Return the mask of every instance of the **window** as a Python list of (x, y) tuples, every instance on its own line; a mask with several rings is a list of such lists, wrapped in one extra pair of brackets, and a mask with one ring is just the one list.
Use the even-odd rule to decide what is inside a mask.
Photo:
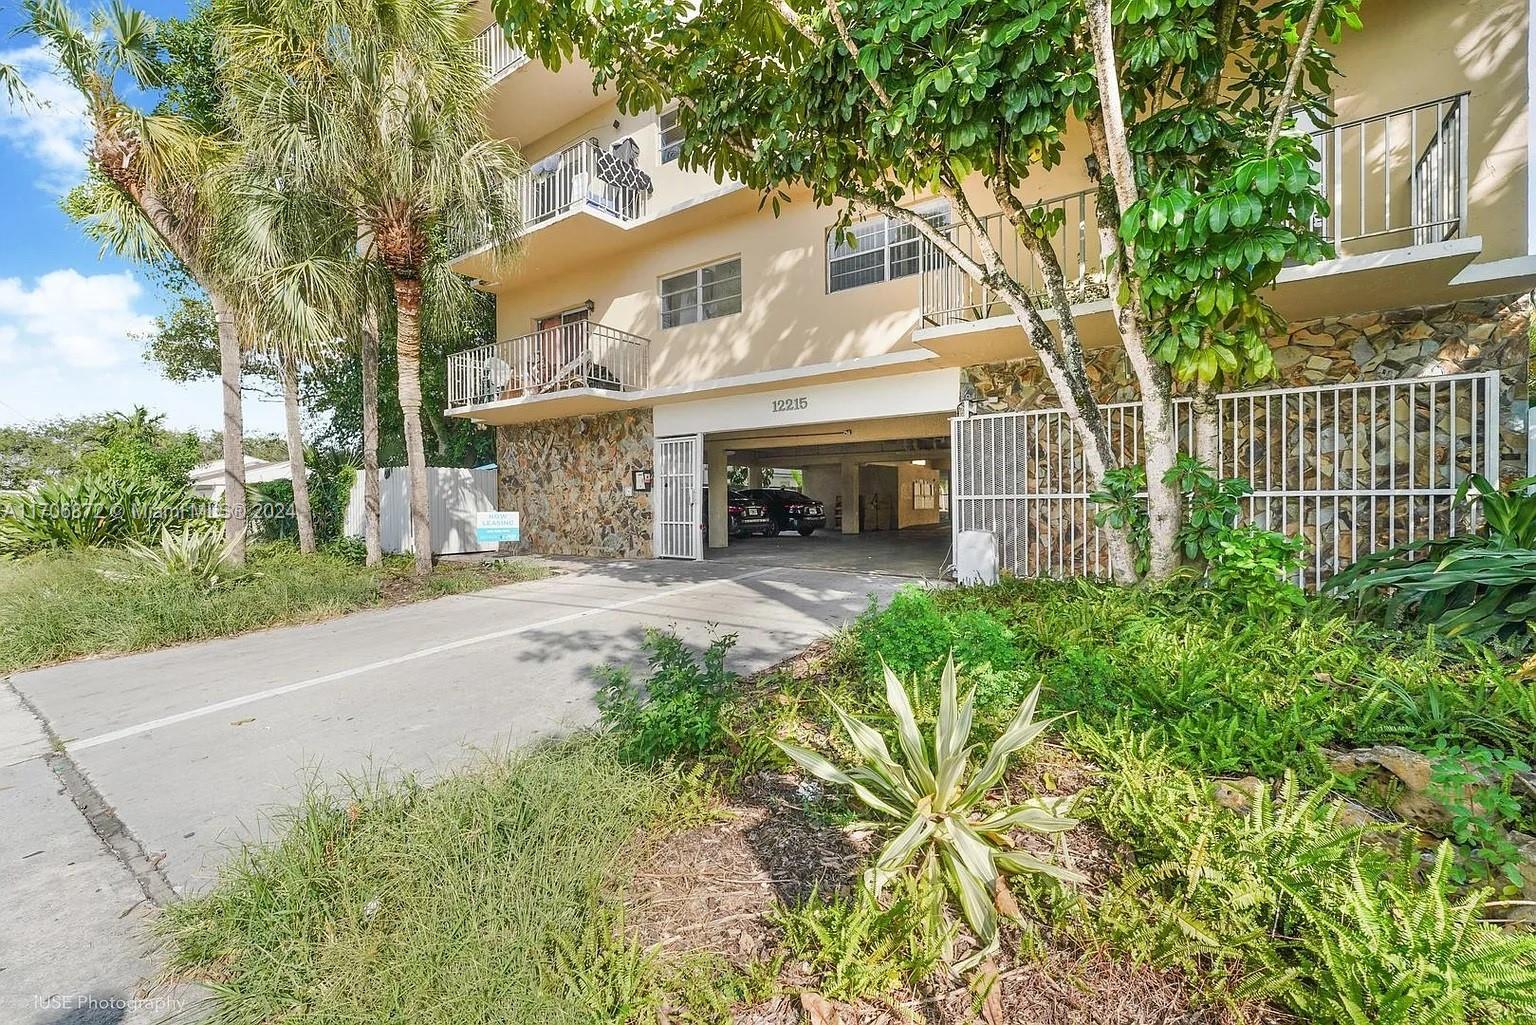
[(660, 284), (661, 310), (661, 325), (664, 329), (742, 312), (740, 258), (735, 258), (701, 268), (662, 278)]
[(658, 118), (660, 155), (660, 162), (665, 163), (677, 160), (680, 154), (684, 136), (679, 114), (680, 108), (674, 107), (661, 113)]
[[(921, 269), (924, 244), (911, 224), (879, 216), (853, 225), (849, 230), (853, 244), (848, 244), (848, 239), (829, 236), (827, 286), (829, 293), (915, 274)], [(941, 202), (916, 208), (917, 212), (934, 224), (942, 226), (949, 223), (948, 204)]]

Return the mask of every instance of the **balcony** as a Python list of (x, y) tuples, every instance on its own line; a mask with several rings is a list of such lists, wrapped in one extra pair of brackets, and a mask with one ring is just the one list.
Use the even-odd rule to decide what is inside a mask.
[(649, 380), (649, 339), (602, 324), (581, 319), (448, 356), (447, 381), (449, 412), (496, 403), (536, 403), (539, 417), (596, 412), (625, 405), (624, 395), (646, 388)]
[[(1271, 300), (1291, 320), (1327, 314), (1342, 304), (1381, 309), (1427, 302), (1478, 254), (1480, 240), (1468, 237), (1468, 95), (1462, 94), (1314, 131), (1322, 189), (1331, 211), (1318, 228), (1334, 243), (1338, 258), (1312, 267), (1291, 267), (1283, 271)], [(937, 251), (928, 251), (919, 283), (923, 327), (916, 340), (939, 354), (972, 360), (1022, 357), (1013, 315), (999, 294), (973, 280)], [(1098, 195), (1090, 190), (1042, 201), (1039, 205), (1062, 216), (1052, 243), (1080, 315), (1108, 314), (1108, 298), (1096, 220)], [(983, 229), (1011, 274), (1034, 295), (1044, 295), (1035, 262), (1001, 213), (983, 217)], [(979, 260), (977, 237), (964, 225), (952, 225), (947, 233), (964, 252)], [(1113, 337), (1113, 324), (1081, 324), (1086, 342), (1105, 345)], [(971, 343), (946, 343), (940, 339), (959, 334), (971, 335)], [(1015, 337), (1004, 339), (995, 332), (1006, 324)]]
[(520, 49), (509, 43), (500, 25), (494, 22), (475, 37), (473, 47), (478, 61), (486, 73), (488, 81), (493, 84), (529, 62), (529, 56)]
[(644, 216), (652, 189), (651, 178), (637, 167), (632, 157), (627, 159), (605, 148), (593, 137), (576, 142), (533, 164), (520, 180), (518, 188), (525, 227), (530, 229), (568, 213), (582, 210), (622, 222), (632, 221)]

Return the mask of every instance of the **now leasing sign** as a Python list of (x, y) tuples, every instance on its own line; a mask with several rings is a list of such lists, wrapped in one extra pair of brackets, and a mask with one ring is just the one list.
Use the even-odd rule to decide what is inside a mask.
[(483, 511), (477, 513), (476, 526), (476, 541), (482, 544), (495, 544), (503, 542), (520, 542), (520, 513), (516, 511)]

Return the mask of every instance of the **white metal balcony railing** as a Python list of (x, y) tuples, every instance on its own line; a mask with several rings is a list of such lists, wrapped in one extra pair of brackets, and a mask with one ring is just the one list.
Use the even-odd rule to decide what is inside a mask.
[(531, 227), (570, 211), (585, 208), (603, 212), (621, 220), (634, 220), (644, 215), (651, 190), (648, 176), (608, 153), (594, 137), (576, 142), (532, 165), (519, 182), (519, 194), (524, 225)]
[(528, 62), (529, 56), (519, 48), (510, 43), (500, 25), (493, 23), (477, 35), (473, 41), (474, 51), (479, 62), (485, 70), (489, 81), (494, 83)]
[[(1342, 257), (1460, 238), (1466, 232), (1468, 191), (1468, 97), (1466, 93), (1314, 131), (1322, 190), (1331, 210), (1319, 226)], [(1051, 241), (1077, 303), (1107, 298), (1097, 226), (1096, 193), (1090, 190), (1041, 202), (1041, 208), (1062, 211), (1062, 224)], [(920, 285), (922, 318), (931, 326), (949, 326), (1009, 313), (997, 292), (979, 284), (931, 246), (925, 249)], [(999, 213), (983, 218), (983, 228), (1011, 274), (1035, 295), (1044, 291), (1034, 259), (1023, 246), (1010, 223)], [(972, 258), (980, 258), (974, 233), (958, 223), (946, 229), (951, 239)]]
[(449, 408), (543, 395), (569, 389), (584, 388), (625, 392), (646, 388), (649, 378), (649, 340), (590, 320), (559, 325), (450, 355), (446, 366)]

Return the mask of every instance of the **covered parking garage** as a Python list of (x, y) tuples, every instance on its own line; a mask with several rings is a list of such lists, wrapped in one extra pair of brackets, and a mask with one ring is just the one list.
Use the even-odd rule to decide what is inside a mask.
[[(658, 404), (655, 409), (657, 445), (656, 550), (661, 557), (706, 558), (752, 563), (882, 571), (934, 578), (943, 575), (949, 547), (950, 420), (958, 403), (959, 375), (955, 369), (926, 369), (765, 392), (760, 390), (700, 400)], [(824, 507), (827, 525), (807, 537), (790, 530), (775, 536), (730, 537), (731, 480), (740, 488), (760, 486), (771, 477), (776, 486), (797, 479), (798, 489)]]
[(946, 420), (918, 417), (822, 425), (771, 434), (745, 432), (705, 438), (706, 468), (725, 467), (727, 479), (745, 479), (748, 490), (799, 479), (798, 490), (824, 507), (827, 526), (806, 537), (791, 531), (774, 536), (731, 537), (725, 526), (726, 502), (716, 501), (715, 472), (710, 472), (710, 526), (705, 558), (753, 564), (879, 571), (926, 577), (940, 577), (949, 547), (948, 493), (950, 460)]

